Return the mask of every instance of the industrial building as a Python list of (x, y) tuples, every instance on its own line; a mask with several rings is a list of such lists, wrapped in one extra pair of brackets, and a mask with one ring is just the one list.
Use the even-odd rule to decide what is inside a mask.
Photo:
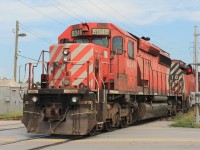
[(23, 105), (21, 98), (19, 93), (22, 93), (22, 96), (24, 91), (25, 91), (24, 88), (20, 87), (20, 84), (12, 80), (4, 79), (0, 79), (0, 114), (12, 113), (13, 112), (18, 112), (22, 111)]

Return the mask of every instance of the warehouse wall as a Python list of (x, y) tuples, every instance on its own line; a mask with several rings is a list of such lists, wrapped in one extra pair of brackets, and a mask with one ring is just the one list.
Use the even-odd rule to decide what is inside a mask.
[(1, 87), (0, 85), (0, 114), (10, 113), (13, 112), (17, 112), (22, 111), (23, 105), (22, 101), (19, 94), (20, 88), (18, 87)]

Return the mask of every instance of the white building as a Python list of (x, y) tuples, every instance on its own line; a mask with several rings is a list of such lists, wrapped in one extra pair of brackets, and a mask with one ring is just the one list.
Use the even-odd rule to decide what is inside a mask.
[(0, 79), (0, 114), (4, 114), (14, 112), (18, 112), (22, 111), (23, 105), (21, 97), (20, 99), (20, 93), (19, 95), (20, 89), (23, 94), (24, 88), (20, 88), (20, 84), (12, 80), (2, 79)]

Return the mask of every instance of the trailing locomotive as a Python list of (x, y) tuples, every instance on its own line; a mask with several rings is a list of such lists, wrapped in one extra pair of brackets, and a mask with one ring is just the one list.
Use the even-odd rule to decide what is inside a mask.
[(46, 64), (47, 68), (47, 72), (41, 74), (41, 89), (34, 85), (34, 68), (32, 64), (29, 64), (29, 88), (27, 92), (24, 96), (23, 119), (22, 121), (26, 127), (28, 132), (39, 133), (75, 135), (83, 135), (92, 134), (97, 130), (103, 130), (110, 131), (112, 128), (125, 127), (132, 124), (137, 121), (156, 117), (176, 115), (177, 111), (185, 111), (189, 109), (189, 93), (194, 90), (194, 76), (190, 67), (186, 66), (185, 63), (179, 60), (171, 60), (169, 54), (158, 47), (148, 42), (149, 38), (144, 37), (140, 38), (130, 33), (125, 31), (110, 23), (80, 23), (82, 24), (73, 25), (67, 28), (58, 38), (58, 44), (50, 46), (49, 53), (49, 62)]

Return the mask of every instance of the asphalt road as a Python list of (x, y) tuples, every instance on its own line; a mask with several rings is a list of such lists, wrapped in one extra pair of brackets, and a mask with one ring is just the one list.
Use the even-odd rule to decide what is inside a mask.
[(26, 133), (26, 130), (21, 123), (16, 121), (12, 122), (4, 122), (0, 121), (0, 150), (26, 150), (30, 149), (34, 150), (34, 148), (38, 147), (38, 149), (51, 150), (99, 150), (152, 150), (156, 149), (161, 150), (196, 150), (200, 148), (200, 129), (196, 129), (180, 128), (169, 127), (170, 121), (156, 121), (148, 123), (145, 123), (118, 130), (111, 132), (97, 134), (96, 136), (84, 138), (79, 138), (76, 140), (69, 141), (69, 139), (77, 137), (61, 136), (35, 135)]

